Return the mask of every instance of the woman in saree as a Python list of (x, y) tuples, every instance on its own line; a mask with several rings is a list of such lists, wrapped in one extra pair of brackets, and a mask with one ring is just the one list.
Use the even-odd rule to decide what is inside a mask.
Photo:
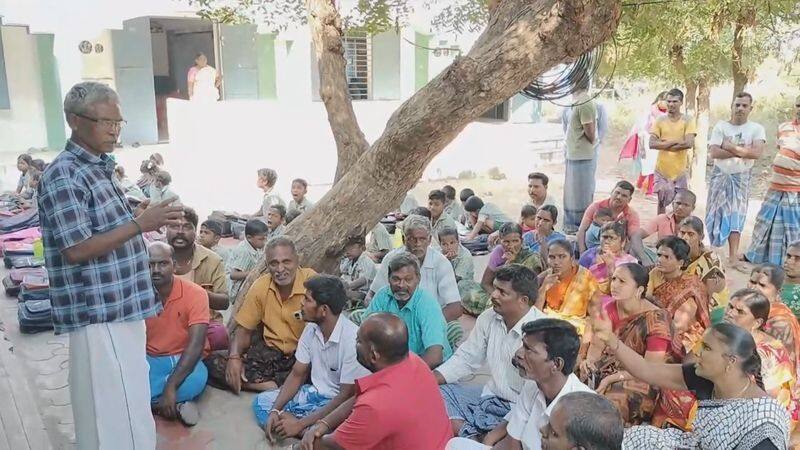
[(462, 298), (462, 306), (467, 313), (475, 316), (479, 315), (491, 305), (490, 294), (494, 289), (493, 283), (496, 272), (501, 267), (508, 264), (520, 264), (529, 268), (538, 274), (544, 269), (539, 253), (527, 249), (523, 244), (521, 227), (518, 223), (507, 222), (502, 225), (499, 230), (500, 245), (496, 246), (490, 254), (488, 263), (480, 284), (473, 281), (464, 283), (460, 287)]
[[(667, 360), (672, 342), (670, 317), (668, 313), (646, 299), (645, 294), (648, 278), (647, 272), (641, 265), (634, 263), (625, 263), (616, 268), (611, 280), (611, 301), (604, 306), (596, 309), (602, 311), (602, 316), (608, 318), (609, 329), (599, 331), (613, 334), (617, 343), (622, 342), (639, 356), (653, 363), (663, 363)], [(614, 403), (620, 411), (624, 422), (628, 425), (633, 425), (648, 422), (652, 415), (659, 392), (658, 388), (632, 375), (624, 369), (606, 344), (607, 339), (602, 341), (595, 338), (590, 345), (586, 356), (580, 366), (580, 375), (582, 380)]]
[(783, 406), (764, 391), (760, 378), (761, 362), (755, 341), (748, 331), (729, 323), (715, 324), (704, 334), (695, 363), (669, 364), (649, 361), (618, 338), (608, 314), (593, 318), (597, 338), (606, 344), (608, 349), (631, 375), (649, 384), (663, 389), (692, 391), (699, 401), (692, 431), (683, 431), (675, 428), (661, 429), (651, 426), (633, 426), (626, 431), (622, 448), (655, 450), (694, 449), (786, 449), (789, 442), (789, 416)]
[(625, 249), (628, 242), (627, 227), (625, 223), (620, 221), (614, 221), (604, 224), (600, 231), (600, 245), (585, 251), (580, 257), (579, 264), (589, 270), (597, 281), (601, 292), (607, 296), (610, 292), (610, 280), (616, 268), (622, 264), (637, 262), (636, 258), (627, 253)]
[(800, 324), (790, 309), (781, 301), (780, 294), (785, 277), (785, 273), (781, 267), (769, 263), (755, 267), (751, 273), (749, 287), (758, 290), (763, 293), (770, 302), (770, 313), (763, 330), (769, 335), (782, 342), (792, 361), (797, 373), (800, 368), (798, 357), (800, 357)]
[[(656, 267), (651, 271), (648, 293), (653, 296), (656, 304), (667, 310), (670, 314), (674, 330), (674, 341), (671, 354), (671, 362), (683, 362), (684, 357), (691, 352), (702, 338), (703, 334), (710, 324), (708, 312), (708, 301), (705, 286), (696, 275), (687, 275), (684, 270), (689, 261), (689, 245), (681, 239), (673, 236), (660, 240), (656, 246), (658, 256)], [(667, 424), (688, 430), (696, 405), (696, 398), (688, 391), (663, 390), (653, 417), (653, 425), (660, 426)]]
[(747, 288), (737, 291), (732, 295), (724, 316), (725, 321), (739, 326), (750, 332), (756, 342), (757, 350), (762, 362), (761, 375), (766, 392), (784, 406), (792, 419), (793, 429), (800, 416), (800, 412), (795, 388), (796, 368), (792, 362), (786, 349), (780, 341), (765, 333), (763, 329), (768, 320), (771, 308), (770, 301), (759, 291)]
[(573, 256), (573, 245), (564, 239), (558, 239), (547, 244), (547, 256), (549, 268), (539, 275), (539, 295), (535, 306), (549, 316), (566, 320), (575, 325), (580, 335), (585, 331), (585, 320), (588, 306), (599, 289), (597, 282), (592, 274), (585, 268), (580, 266)]
[(206, 55), (202, 53), (197, 53), (195, 60), (195, 65), (190, 68), (188, 74), (187, 79), (188, 94), (191, 101), (211, 103), (219, 100), (219, 88), (221, 84), (221, 77), (215, 68), (209, 65)]
[(706, 286), (709, 297), (709, 306), (712, 323), (716, 323), (722, 320), (729, 295), (726, 283), (724, 268), (721, 260), (714, 252), (704, 246), (703, 241), (705, 236), (703, 223), (701, 219), (695, 216), (690, 216), (678, 223), (678, 232), (677, 236), (686, 241), (690, 247), (690, 252), (689, 256), (690, 262), (684, 271), (685, 273), (697, 275)]

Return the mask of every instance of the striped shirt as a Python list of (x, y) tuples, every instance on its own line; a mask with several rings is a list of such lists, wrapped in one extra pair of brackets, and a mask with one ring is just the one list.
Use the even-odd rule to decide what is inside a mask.
[[(236, 270), (247, 272), (251, 271), (257, 264), (264, 254), (263, 250), (256, 249), (245, 239), (232, 249), (229, 254), (226, 263), (226, 272), (229, 274)], [(235, 299), (245, 280), (231, 280), (229, 291), (229, 299)]]
[(64, 151), (59, 154), (43, 174), (40, 182), (38, 203), (47, 270), (49, 276), (54, 328), (57, 333), (69, 332), (90, 324), (144, 319), (160, 311), (162, 303), (157, 301), (150, 276), (148, 255), (144, 240), (138, 235), (105, 254), (83, 263), (69, 264), (61, 252), (100, 234), (110, 231), (131, 221), (133, 213), (122, 191), (114, 180), (114, 161), (106, 154), (99, 156), (93, 155), (72, 141), (68, 141)]
[(770, 188), (777, 191), (788, 192), (800, 192), (800, 121), (796, 120), (795, 121), (783, 123), (778, 128), (777, 139), (778, 151), (773, 162), (773, 170), (770, 181)]
[(348, 282), (352, 282), (362, 277), (366, 278), (366, 283), (357, 290), (366, 294), (370, 285), (375, 277), (377, 269), (375, 263), (369, 256), (367, 252), (363, 252), (355, 262), (347, 257), (342, 258), (339, 268), (342, 280)]
[(522, 389), (524, 380), (520, 377), (519, 370), (512, 365), (513, 354), (522, 346), (522, 325), (546, 316), (533, 306), (528, 313), (508, 331), (502, 317), (492, 309), (488, 309), (478, 316), (473, 330), (465, 342), (461, 344), (450, 359), (436, 369), (448, 383), (455, 383), (477, 372), (485, 365), (489, 367), (490, 379), (484, 388), (482, 396), (495, 395), (512, 403), (516, 401)]

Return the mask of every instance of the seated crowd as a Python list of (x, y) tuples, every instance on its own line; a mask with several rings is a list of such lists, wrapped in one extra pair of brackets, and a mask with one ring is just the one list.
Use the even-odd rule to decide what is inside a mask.
[[(239, 244), (222, 246), (223, 225), (211, 219), (201, 224), (192, 208), (166, 229), (166, 242), (153, 241), (149, 247), (151, 276), (164, 311), (146, 322), (152, 410), (165, 418), (196, 424), (199, 414), (193, 403), (207, 384), (238, 394), (242, 390), (259, 392), (252, 404), (255, 418), (270, 440), (297, 438), (308, 449), (467, 449), (772, 448), (785, 449), (800, 415), (800, 323), (800, 242), (789, 244), (783, 267), (766, 263), (753, 269), (748, 287), (728, 294), (722, 262), (703, 246), (704, 223), (694, 215), (695, 194), (678, 188), (669, 211), (642, 225), (631, 203), (635, 187), (621, 180), (608, 198), (589, 205), (573, 239), (557, 231), (560, 211), (547, 192), (548, 176), (533, 172), (528, 178), (529, 203), (522, 207), (519, 224), (469, 189), (461, 190), (458, 202), (452, 185), (429, 193), (427, 207), (409, 207), (397, 214), (402, 243), (397, 249), (389, 230), (380, 222), (367, 235), (347, 239), (338, 273), (327, 275), (302, 266), (293, 240), (283, 235), (289, 213), (294, 217), (312, 208), (304, 179), (293, 180), (289, 207), (274, 190), (277, 172), (261, 168), (257, 184), (265, 193), (260, 209), (247, 220)], [(170, 195), (162, 159), (148, 163), (149, 196)], [(474, 255), (488, 252), (486, 268), (476, 281)], [(461, 315), (476, 317), (473, 330), (464, 336)], [(126, 189), (138, 195), (143, 188), (130, 182)], [(20, 161), (32, 180), (30, 162)], [(474, 378), (484, 367), (489, 376)]]

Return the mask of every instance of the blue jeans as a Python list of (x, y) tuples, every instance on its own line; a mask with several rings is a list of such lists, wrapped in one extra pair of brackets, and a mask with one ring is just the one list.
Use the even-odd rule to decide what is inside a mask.
[[(149, 365), (149, 375), (151, 395), (151, 403), (156, 403), (160, 398), (164, 390), (168, 379), (173, 372), (177, 365), (181, 355), (165, 356), (153, 356), (147, 355), (147, 361)], [(198, 397), (203, 391), (206, 385), (208, 374), (207, 369), (201, 358), (190, 374), (186, 377), (177, 390), (177, 396), (176, 403), (180, 403), (192, 400)]]

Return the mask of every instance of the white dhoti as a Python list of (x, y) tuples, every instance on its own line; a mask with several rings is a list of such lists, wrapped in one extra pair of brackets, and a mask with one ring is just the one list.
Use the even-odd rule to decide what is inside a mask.
[(460, 437), (456, 437), (449, 440), (446, 447), (446, 450), (489, 450), (492, 448), (479, 442), (475, 441), (471, 439)]
[(150, 406), (149, 369), (146, 359), (146, 334), (144, 320), (93, 324), (70, 333), (69, 383), (78, 449), (151, 450), (156, 448), (155, 425)]

